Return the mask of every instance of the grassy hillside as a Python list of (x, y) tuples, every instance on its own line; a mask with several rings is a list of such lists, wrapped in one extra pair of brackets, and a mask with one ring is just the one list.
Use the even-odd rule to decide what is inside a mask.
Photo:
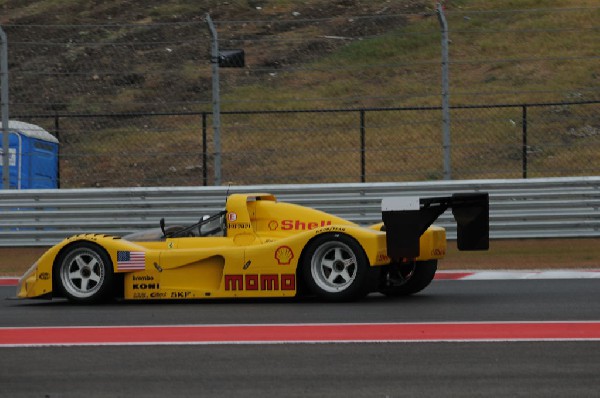
[[(247, 68), (222, 70), (222, 90), (229, 109), (252, 108), (257, 109), (291, 107), (354, 106), (393, 106), (438, 104), (440, 87), (440, 45), (439, 24), (431, 0), (323, 1), (258, 0), (252, 1), (104, 1), (100, 2), (51, 0), (35, 1), (0, 0), (1, 22), (10, 37), (11, 90), (15, 111), (48, 109), (69, 111), (136, 110), (151, 102), (153, 108), (178, 108), (180, 103), (198, 107), (210, 100), (209, 38), (204, 16), (209, 12), (218, 26), (221, 47), (243, 47), (247, 55)], [(598, 98), (598, 21), (600, 10), (595, 0), (527, 0), (511, 1), (454, 0), (446, 2), (447, 19), (450, 27), (451, 91), (456, 103), (532, 102)], [(44, 95), (40, 98), (40, 81)]]
[[(600, 8), (592, 1), (451, 1), (446, 12), (450, 28), (451, 92), (455, 104), (491, 103), (556, 102), (599, 98), (600, 71), (597, 67), (600, 36), (595, 22), (600, 16)], [(431, 11), (408, 16), (403, 26), (392, 27), (376, 37), (360, 40), (350, 40), (346, 45), (327, 55), (270, 79), (267, 86), (270, 98), (276, 97), (277, 103), (302, 99), (326, 107), (333, 97), (347, 106), (419, 106), (440, 104), (440, 40), (438, 19)], [(234, 103), (236, 97), (264, 99), (265, 85), (264, 80), (232, 91), (227, 98)]]

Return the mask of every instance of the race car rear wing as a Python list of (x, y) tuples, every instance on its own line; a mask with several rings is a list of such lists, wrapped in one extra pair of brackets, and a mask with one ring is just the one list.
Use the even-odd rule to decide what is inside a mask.
[(421, 198), (411, 197), (384, 198), (382, 202), (382, 214), (386, 235), (388, 256), (397, 261), (403, 258), (415, 258), (419, 256), (420, 248), (420, 237), (438, 217), (450, 207), (457, 223), (457, 245), (459, 250), (489, 250), (489, 195), (485, 193), (458, 193), (448, 197)]

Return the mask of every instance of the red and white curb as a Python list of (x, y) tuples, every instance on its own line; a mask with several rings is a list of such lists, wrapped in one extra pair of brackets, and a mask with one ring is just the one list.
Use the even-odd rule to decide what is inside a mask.
[[(483, 270), (479, 271), (469, 270), (441, 270), (436, 273), (435, 280), (505, 280), (528, 279), (600, 279), (600, 270), (596, 269), (579, 269), (577, 270), (497, 270)], [(0, 286), (16, 286), (18, 282), (19, 278), (11, 277), (0, 277)]]
[(253, 344), (333, 343), (448, 342), (501, 342), (524, 341), (600, 341), (600, 321), (562, 322), (476, 322), (406, 323), (383, 323), (301, 324), (209, 325), (141, 326), (41, 327), (14, 327), (0, 328), (0, 347), (75, 346), (140, 345), (180, 345)]
[(4, 277), (0, 277), (0, 286), (16, 286), (18, 282), (19, 278)]
[(0, 277), (0, 286), (16, 286), (18, 282), (19, 278), (4, 277)]
[(578, 270), (491, 270), (471, 271), (467, 270), (463, 271), (438, 271), (434, 277), (438, 280), (507, 280), (530, 279), (600, 279), (600, 270), (583, 270)]

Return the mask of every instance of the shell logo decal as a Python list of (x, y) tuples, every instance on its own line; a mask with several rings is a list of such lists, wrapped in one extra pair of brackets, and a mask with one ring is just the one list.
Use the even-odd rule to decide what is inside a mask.
[(281, 246), (276, 249), (275, 254), (274, 256), (277, 261), (279, 265), (289, 265), (294, 257), (294, 256), (293, 252), (291, 248), (287, 246)]

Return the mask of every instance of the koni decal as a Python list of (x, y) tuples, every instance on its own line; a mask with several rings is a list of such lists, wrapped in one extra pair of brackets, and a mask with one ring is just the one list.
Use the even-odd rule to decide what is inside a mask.
[(160, 284), (158, 283), (144, 283), (138, 284), (136, 283), (132, 285), (132, 289), (135, 290), (159, 290), (160, 288)]
[(225, 275), (224, 279), (226, 291), (274, 291), (283, 290), (288, 291), (296, 289), (296, 279), (295, 274), (235, 274), (231, 275)]

